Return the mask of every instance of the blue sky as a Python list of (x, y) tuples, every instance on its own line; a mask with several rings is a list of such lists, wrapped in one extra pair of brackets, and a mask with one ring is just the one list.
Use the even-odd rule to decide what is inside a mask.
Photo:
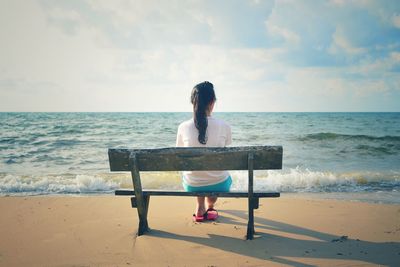
[(206, 79), (214, 83), (218, 100), (215, 111), (400, 111), (400, 1), (310, 1), (255, 1), (124, 1), (92, 0), (44, 1), (0, 0), (0, 111), (191, 111), (189, 97), (192, 86)]

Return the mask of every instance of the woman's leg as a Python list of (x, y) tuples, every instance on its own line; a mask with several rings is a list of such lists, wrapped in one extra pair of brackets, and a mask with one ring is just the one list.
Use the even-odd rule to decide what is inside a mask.
[(217, 201), (218, 197), (213, 196), (209, 196), (208, 198), (207, 196), (207, 202), (208, 206), (207, 209), (213, 209), (214, 207), (215, 202)]
[(198, 196), (197, 198), (196, 215), (197, 216), (203, 216), (206, 211), (205, 206), (205, 197), (203, 196)]
[[(232, 181), (231, 177), (229, 176), (225, 181), (221, 183), (216, 186), (214, 186), (214, 190), (211, 191), (214, 191), (229, 192)], [(207, 202), (208, 206), (207, 209), (213, 209), (218, 197), (214, 196), (208, 196), (207, 198)]]
[(218, 217), (218, 212), (214, 209), (214, 205), (217, 200), (217, 197), (215, 196), (211, 196), (207, 197), (207, 202), (208, 206), (207, 211), (207, 220), (216, 220)]

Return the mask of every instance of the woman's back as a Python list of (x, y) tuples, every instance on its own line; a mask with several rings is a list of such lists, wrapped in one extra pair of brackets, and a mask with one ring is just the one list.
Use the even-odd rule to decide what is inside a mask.
[(177, 141), (176, 146), (183, 147), (223, 147), (231, 144), (232, 141), (231, 136), (231, 129), (229, 125), (225, 121), (209, 116), (206, 118), (208, 119), (207, 134), (206, 133), (207, 140), (206, 144), (201, 144), (198, 140), (198, 131), (196, 127), (193, 119), (188, 120), (180, 124), (178, 128)]
[[(193, 119), (187, 120), (179, 125), (178, 130), (176, 144), (177, 147), (223, 147), (231, 144), (232, 140), (230, 126), (225, 121), (209, 116), (207, 116), (208, 122), (206, 138), (206, 144), (201, 144), (198, 139), (198, 132)], [(225, 181), (229, 176), (229, 171), (187, 171), (183, 173), (183, 183), (190, 186), (206, 186), (220, 183)]]

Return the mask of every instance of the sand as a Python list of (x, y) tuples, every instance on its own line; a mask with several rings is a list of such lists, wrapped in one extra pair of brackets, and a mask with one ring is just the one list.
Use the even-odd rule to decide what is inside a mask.
[(149, 217), (149, 224), (152, 230), (147, 235), (136, 237), (137, 217), (136, 209), (131, 209), (129, 198), (110, 196), (60, 196), (0, 197), (0, 266), (276, 266), (284, 265), (305, 266), (362, 266), (377, 265), (400, 266), (400, 205), (369, 204), (370, 203), (289, 197), (283, 195), (280, 199), (260, 199), (260, 208), (255, 212), (256, 236), (252, 241), (245, 241), (247, 203), (245, 199), (220, 199), (217, 206), (220, 211), (220, 217), (217, 222), (193, 223), (191, 216), (194, 205), (194, 199), (190, 197), (153, 197), (150, 202)]

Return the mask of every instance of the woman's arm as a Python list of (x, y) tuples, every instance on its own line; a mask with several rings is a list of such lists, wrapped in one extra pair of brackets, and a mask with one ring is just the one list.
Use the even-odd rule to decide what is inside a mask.
[(181, 132), (181, 127), (179, 126), (178, 128), (176, 142), (176, 147), (183, 147), (184, 145)]
[(227, 126), (227, 130), (225, 146), (227, 146), (231, 144), (232, 144), (232, 137), (231, 128), (228, 124)]

